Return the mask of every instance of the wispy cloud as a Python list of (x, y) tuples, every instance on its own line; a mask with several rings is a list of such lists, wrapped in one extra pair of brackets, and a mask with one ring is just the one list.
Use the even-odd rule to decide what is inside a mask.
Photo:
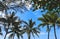
[(47, 32), (40, 32), (40, 35), (47, 35)]

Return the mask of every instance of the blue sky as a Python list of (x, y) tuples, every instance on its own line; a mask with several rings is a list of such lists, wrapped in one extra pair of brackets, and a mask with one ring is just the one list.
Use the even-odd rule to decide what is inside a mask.
[[(40, 16), (41, 18), (43, 13), (44, 14), (46, 12), (41, 12), (40, 8), (39, 10), (34, 11), (34, 12), (30, 10), (31, 11), (27, 11), (23, 13), (22, 13), (18, 11), (17, 10), (17, 14), (16, 14), (21, 20), (28, 21), (29, 19), (33, 19), (33, 21), (36, 21), (36, 26), (41, 22), (37, 20)], [(35, 39), (43, 39), (47, 39), (47, 36), (46, 27), (43, 28), (42, 27), (40, 32), (42, 33), (39, 34), (39, 38), (36, 36), (35, 35)], [(50, 39), (54, 39), (54, 34), (53, 29), (52, 27), (50, 34)], [(60, 39), (60, 29), (55, 28), (57, 29), (57, 35), (58, 39)], [(25, 32), (24, 37), (24, 39), (27, 39), (27, 34)], [(0, 39), (3, 39), (4, 36), (0, 36)], [(31, 35), (31, 39), (34, 39), (32, 36)], [(14, 38), (16, 39), (16, 37)]]
[[(27, 8), (30, 9), (27, 7), (25, 8), (24, 6), (25, 11), (24, 9), (23, 11), (25, 12), (23, 13), (21, 13), (20, 10), (22, 10), (22, 9), (18, 10), (19, 8), (17, 10), (17, 14), (16, 14), (21, 20), (28, 21), (29, 19), (33, 19), (33, 21), (36, 21), (36, 25), (35, 25), (36, 27), (39, 23), (40, 25), (40, 21), (36, 20), (40, 17), (42, 17), (42, 14), (45, 14), (46, 10), (45, 12), (41, 12), (41, 10), (40, 9), (33, 12), (32, 10), (28, 11), (26, 11), (26, 8)], [(39, 38), (36, 36), (35, 35), (35, 39), (43, 39), (47, 39), (47, 36), (46, 27), (42, 28), (41, 26), (40, 30), (41, 29), (39, 36)], [(54, 34), (53, 27), (50, 32), (50, 39), (54, 39)], [(56, 28), (57, 30), (56, 29), (58, 39), (60, 39), (60, 29)], [(23, 36), (24, 36), (24, 39), (28, 39), (27, 36), (26, 32)], [(4, 39), (4, 35), (2, 36), (0, 36), (0, 39)], [(8, 11), (9, 13), (14, 10), (10, 10), (10, 12)], [(32, 36), (31, 35), (31, 39), (34, 39)], [(3, 30), (2, 32), (5, 34), (5, 32)], [(15, 39), (17, 39), (16, 36)], [(8, 37), (9, 35), (6, 36)], [(31, 6), (30, 5), (30, 7), (31, 7)], [(7, 38), (7, 39), (8, 39), (8, 38)]]
[[(29, 11), (22, 13), (24, 14), (19, 13), (19, 10), (17, 14), (20, 18), (21, 19), (27, 21), (32, 18), (34, 22), (35, 20), (36, 22), (36, 26), (41, 22), (37, 20), (40, 16), (41, 18), (43, 13), (44, 15), (46, 11), (45, 12), (41, 12), (40, 8), (39, 10), (33, 11), (35, 12), (31, 11)], [(35, 35), (35, 39), (47, 39), (47, 36), (46, 27), (42, 28), (41, 29), (41, 33), (39, 34), (39, 38), (36, 36)], [(50, 34), (50, 39), (54, 39), (54, 34), (53, 29), (52, 27)], [(60, 38), (59, 35), (60, 37), (59, 31), (60, 33), (60, 29), (55, 30), (57, 31), (57, 35), (58, 39), (60, 39)], [(27, 35), (25, 33), (24, 35), (24, 39), (27, 39)], [(34, 39), (32, 36), (31, 39)], [(26, 36), (26, 37), (25, 38), (25, 36)]]

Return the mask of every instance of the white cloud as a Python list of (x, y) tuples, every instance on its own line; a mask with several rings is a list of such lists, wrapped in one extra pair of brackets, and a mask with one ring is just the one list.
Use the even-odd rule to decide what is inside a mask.
[(33, 5), (27, 5), (26, 7), (29, 11), (30, 9), (32, 6)]
[(40, 35), (47, 35), (47, 32), (40, 32)]
[(1, 17), (5, 18), (5, 13), (1, 11), (0, 12), (0, 19)]

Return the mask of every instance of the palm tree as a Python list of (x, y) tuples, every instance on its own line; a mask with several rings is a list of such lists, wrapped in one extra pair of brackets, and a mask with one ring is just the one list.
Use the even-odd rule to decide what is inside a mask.
[[(23, 30), (20, 30), (21, 26), (19, 26), (21, 22), (21, 21), (17, 19), (19, 17), (15, 16), (15, 15), (14, 11), (11, 15), (10, 13), (10, 17), (7, 13), (6, 18), (0, 18), (0, 22), (4, 22), (3, 25), (4, 25), (4, 29), (6, 32), (4, 39), (6, 39), (7, 34), (11, 33), (10, 37), (8, 37), (12, 39), (13, 36), (14, 38), (14, 34), (16, 34), (18, 38), (19, 39), (20, 34), (22, 38), (23, 37), (22, 34), (24, 33)], [(10, 30), (12, 31), (9, 31)]]
[[(5, 22), (9, 25), (5, 27), (6, 33), (5, 37), (6, 39), (6, 35), (10, 33), (12, 34), (8, 37), (11, 39), (15, 38), (14, 37), (15, 33), (17, 35), (18, 39), (19, 39), (20, 36), (23, 38), (22, 34), (24, 33), (23, 30), (20, 30), (21, 26), (20, 27), (21, 21), (22, 20), (19, 20), (17, 16), (16, 17), (14, 12), (9, 16), (7, 16), (6, 20), (7, 18), (7, 22)], [(10, 29), (12, 31), (7, 31)], [(9, 28), (6, 28), (7, 27)], [(13, 37), (13, 38), (12, 38), (12, 37)]]
[(35, 23), (36, 22), (31, 21), (33, 20), (31, 19), (27, 22), (23, 22), (26, 24), (23, 26), (27, 27), (25, 29), (28, 36), (28, 39), (30, 39), (31, 35), (32, 34), (34, 38), (34, 34), (36, 34), (38, 37), (38, 33), (41, 33), (39, 31), (41, 30), (37, 27), (34, 27)]
[(54, 33), (55, 39), (57, 39), (56, 30), (56, 26), (58, 23), (57, 24), (57, 19), (59, 19), (58, 15), (57, 14), (53, 12), (49, 12), (48, 14), (47, 12), (47, 16), (49, 20), (50, 25), (52, 25), (54, 29)]
[[(11, 26), (10, 27), (11, 23), (12, 23), (18, 18), (16, 17), (14, 11), (11, 15), (10, 13), (10, 17), (7, 13), (6, 18), (6, 20), (4, 26), (4, 28), (6, 32), (4, 39), (5, 39), (7, 34), (8, 34), (8, 31)], [(15, 17), (14, 18), (14, 16), (15, 16)]]
[(45, 27), (46, 26), (47, 27), (48, 35), (48, 39), (49, 39), (50, 31), (49, 20), (46, 14), (44, 15), (45, 14), (41, 15), (44, 16), (37, 19), (43, 23), (41, 23), (37, 26), (41, 27), (39, 26)]
[(11, 27), (10, 29), (12, 30), (8, 33), (11, 33), (9, 37), (9, 39), (14, 39), (15, 33), (18, 38), (19, 39), (20, 39), (20, 35), (23, 39), (23, 35), (22, 34), (24, 33), (23, 30), (19, 30), (21, 29), (20, 22), (19, 20), (18, 22), (14, 22), (13, 25), (12, 29)]

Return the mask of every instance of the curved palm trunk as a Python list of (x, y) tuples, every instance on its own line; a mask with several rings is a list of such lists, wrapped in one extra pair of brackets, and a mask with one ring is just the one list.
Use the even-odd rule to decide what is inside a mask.
[(6, 33), (4, 39), (6, 39), (7, 33), (8, 33), (8, 29), (7, 28)]
[(48, 39), (49, 39), (50, 32), (49, 25), (47, 25), (48, 31)]
[(4, 38), (5, 39), (6, 39), (7, 33), (6, 34)]
[(55, 39), (57, 39), (56, 31), (55, 24), (54, 26), (54, 31)]

